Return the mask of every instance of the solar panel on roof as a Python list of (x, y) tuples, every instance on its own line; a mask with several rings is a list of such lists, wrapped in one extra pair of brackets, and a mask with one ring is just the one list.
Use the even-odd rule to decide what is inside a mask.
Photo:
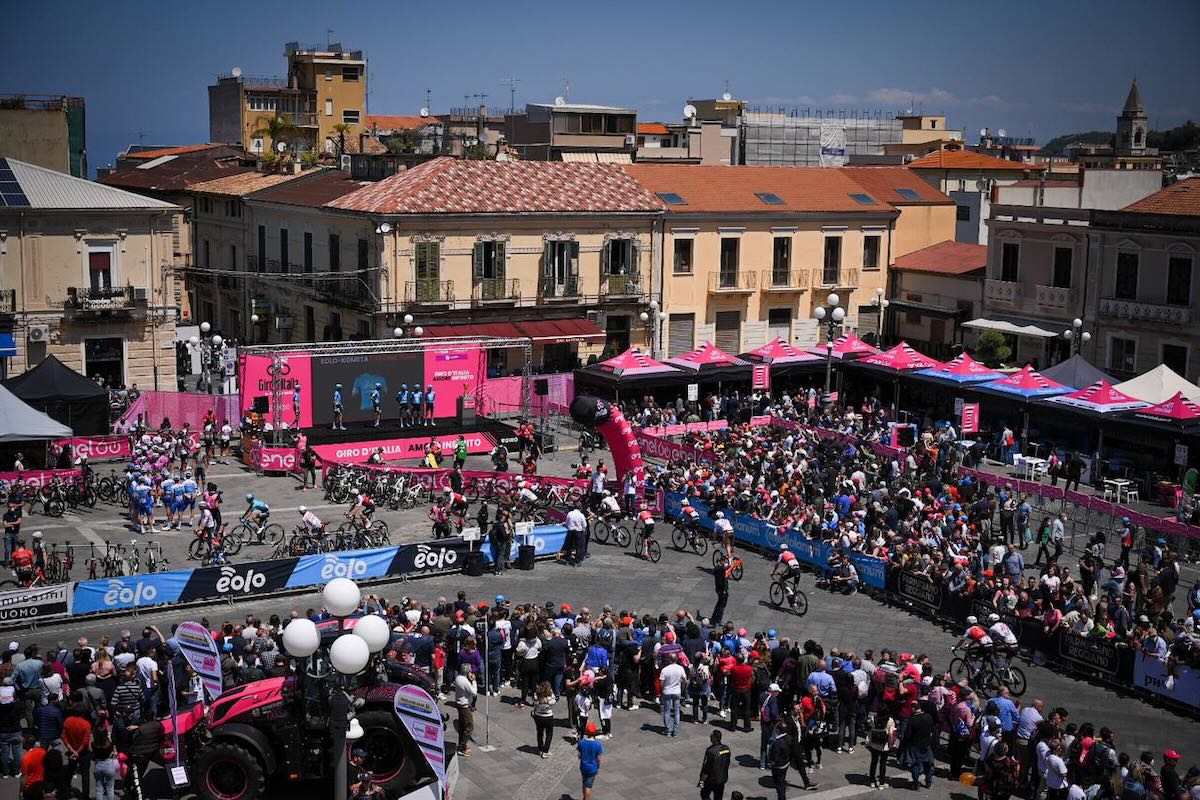
[(663, 201), (669, 205), (686, 205), (686, 202), (682, 196), (677, 193), (671, 192), (658, 192), (657, 194)]
[(774, 193), (764, 192), (755, 193), (757, 198), (766, 204), (771, 205), (783, 205), (786, 203)]
[(0, 206), (11, 207), (27, 207), (31, 205), (20, 184), (16, 178), (6, 159), (0, 157)]
[(896, 192), (906, 199), (915, 201), (920, 199), (919, 193), (912, 189), (908, 188), (898, 188)]
[(848, 195), (858, 203), (864, 205), (872, 205), (877, 202), (868, 194), (862, 193), (852, 193)]

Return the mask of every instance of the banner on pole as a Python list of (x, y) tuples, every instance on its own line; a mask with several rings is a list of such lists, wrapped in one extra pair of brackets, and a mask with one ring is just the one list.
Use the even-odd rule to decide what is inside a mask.
[(755, 364), (753, 367), (753, 378), (752, 389), (770, 390), (770, 376), (769, 365), (765, 364)]
[(961, 418), (961, 434), (977, 433), (979, 429), (979, 403), (964, 403), (962, 407)]
[(419, 747), (438, 778), (440, 787), (445, 787), (446, 781), (444, 739), (445, 729), (436, 703), (428, 693), (416, 686), (406, 685), (399, 688), (394, 697), (394, 710)]
[(210, 703), (222, 693), (222, 679), (219, 653), (214, 638), (204, 626), (194, 622), (183, 622), (176, 630), (174, 636), (186, 661), (201, 678)]

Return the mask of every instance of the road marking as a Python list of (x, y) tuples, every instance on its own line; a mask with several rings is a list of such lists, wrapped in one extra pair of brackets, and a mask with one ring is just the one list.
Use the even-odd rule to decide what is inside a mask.
[[(815, 800), (840, 800), (869, 793), (874, 791), (871, 786), (853, 785), (846, 785), (834, 789), (812, 793), (806, 793), (801, 796)], [(814, 776), (810, 774), (810, 779), (818, 776)], [(792, 776), (789, 771), (789, 778)]]
[(91, 526), (82, 524), (82, 520), (77, 514), (65, 514), (63, 519), (76, 525), (74, 529), (90, 543), (101, 547), (105, 547), (105, 540), (98, 535)]

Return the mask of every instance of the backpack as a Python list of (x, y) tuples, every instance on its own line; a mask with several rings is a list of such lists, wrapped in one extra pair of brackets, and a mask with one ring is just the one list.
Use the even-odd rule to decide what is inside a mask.
[(869, 734), (869, 744), (881, 748), (886, 746), (888, 742), (888, 737), (887, 724), (889, 719), (884, 713), (879, 713), (875, 715)]
[(885, 702), (895, 702), (899, 697), (900, 681), (899, 674), (893, 671), (884, 670), (882, 698)]

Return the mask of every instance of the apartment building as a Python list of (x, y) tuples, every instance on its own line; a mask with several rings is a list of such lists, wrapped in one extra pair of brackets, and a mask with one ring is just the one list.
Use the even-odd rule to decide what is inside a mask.
[(630, 163), (637, 148), (637, 112), (633, 109), (566, 102), (549, 104), (527, 104), (523, 113), (506, 115), (506, 141), (509, 148), (523, 160)]
[(963, 324), (979, 318), (983, 312), (984, 284), (988, 258), (987, 246), (955, 241), (944, 241), (895, 258), (891, 265), (887, 327), (884, 332), (885, 342), (906, 341), (921, 352), (943, 360), (951, 357), (970, 331), (963, 328)]
[(11, 158), (0, 157), (0, 364), (8, 375), (20, 373), (52, 354), (87, 377), (102, 379), (108, 386), (137, 384), (142, 388), (174, 389), (176, 375), (174, 349), (176, 314), (172, 219), (181, 209), (173, 204), (105, 186)]
[(65, 173), (82, 179), (89, 176), (86, 146), (86, 104), (84, 98), (61, 95), (29, 94), (0, 94), (0, 154), (32, 164)]
[(665, 331), (655, 349), (673, 357), (709, 339), (728, 352), (744, 352), (777, 337), (805, 346), (816, 344), (820, 333), (813, 312), (834, 291), (847, 312), (846, 326), (876, 335), (879, 322), (878, 291), (886, 289), (888, 266), (894, 256), (952, 237), (954, 203), (904, 168), (845, 168), (681, 166), (638, 164), (625, 169), (665, 203), (666, 215), (654, 249), (662, 254), (662, 294)]
[(345, 50), (339, 44), (311, 45), (289, 42), (283, 47), (288, 69), (286, 76), (261, 77), (245, 75), (237, 66), (208, 87), (210, 141), (239, 145), (247, 151), (258, 154), (270, 153), (280, 145), (263, 132), (269, 120), (278, 116), (291, 126), (284, 144), (301, 152), (324, 150), (327, 142), (336, 140), (343, 132), (334, 126), (348, 126), (344, 134), (357, 138), (367, 111), (367, 61), (362, 50)]

